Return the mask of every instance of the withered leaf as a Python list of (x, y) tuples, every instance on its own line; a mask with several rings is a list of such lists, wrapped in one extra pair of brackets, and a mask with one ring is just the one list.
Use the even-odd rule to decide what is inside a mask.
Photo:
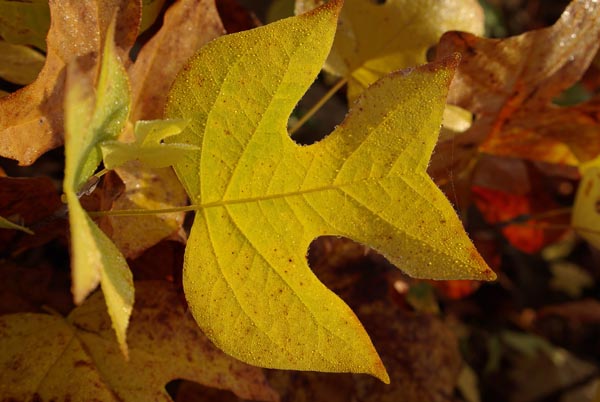
[[(598, 115), (589, 115), (589, 107), (583, 105), (572, 108), (561, 108), (551, 104), (552, 99), (579, 80), (591, 62), (600, 45), (600, 5), (594, 0), (574, 0), (553, 26), (501, 40), (480, 38), (471, 34), (459, 32), (449, 32), (443, 36), (438, 47), (437, 58), (457, 52), (462, 53), (462, 60), (450, 90), (449, 102), (465, 108), (475, 113), (477, 117), (472, 127), (465, 133), (439, 145), (432, 161), (431, 173), (439, 177), (455, 164), (454, 171), (462, 169), (466, 161), (470, 160), (476, 151), (556, 163), (576, 164), (589, 159), (600, 152), (600, 144), (597, 125)], [(570, 126), (574, 113), (576, 124)]]
[(248, 366), (235, 360), (216, 349), (201, 332), (181, 302), (180, 296), (167, 282), (136, 283), (136, 305), (129, 330), (130, 358), (128, 362), (122, 356), (100, 293), (95, 294), (66, 318), (44, 314), (17, 314), (2, 316), (0, 320), (0, 393), (6, 400), (65, 400), (144, 401), (171, 400), (163, 387), (169, 380), (180, 378), (195, 381), (213, 387), (229, 389), (243, 398), (275, 401), (278, 396), (268, 386), (260, 369)]
[(29, 165), (46, 151), (63, 144), (63, 102), (65, 66), (74, 61), (91, 77), (96, 77), (97, 69), (105, 34), (112, 17), (118, 10), (116, 44), (121, 56), (126, 56), (137, 35), (141, 10), (141, 1), (111, 0), (82, 1), (78, 0), (55, 0), (50, 2), (51, 24), (47, 39), (47, 57), (43, 68), (35, 81), (26, 87), (8, 96), (0, 98), (0, 156), (18, 160), (21, 165)]

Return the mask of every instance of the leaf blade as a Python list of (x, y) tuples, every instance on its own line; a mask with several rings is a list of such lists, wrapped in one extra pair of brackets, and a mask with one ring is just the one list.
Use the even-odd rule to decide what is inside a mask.
[[(243, 361), (266, 367), (308, 370), (366, 372), (386, 382), (390, 380), (369, 338), (354, 313), (313, 275), (304, 256), (312, 239), (327, 234), (347, 236), (375, 247), (397, 264), (410, 261), (400, 267), (415, 276), (493, 278), (493, 274), (472, 246), (451, 206), (425, 172), (439, 129), (447, 90), (457, 59), (449, 59), (444, 63), (384, 78), (357, 101), (346, 121), (326, 139), (305, 148), (292, 142), (286, 131), (287, 118), (320, 69), (334, 34), (338, 1), (317, 10), (254, 30), (219, 38), (202, 49), (178, 77), (168, 98), (167, 117), (190, 118), (192, 122), (176, 140), (202, 147), (174, 167), (192, 201), (199, 207), (189, 238), (184, 267), (184, 288), (192, 313), (205, 333), (222, 349)], [(432, 258), (426, 245), (428, 236), (439, 251), (434, 263), (449, 265), (422, 269)], [(418, 208), (410, 215), (392, 214), (412, 207), (416, 199)], [(419, 235), (405, 238), (397, 236), (401, 229)], [(401, 199), (404, 190), (412, 191), (413, 200)], [(433, 204), (437, 211), (421, 223)], [(244, 333), (244, 347), (240, 345), (237, 333)], [(386, 198), (386, 202), (373, 202), (376, 195)], [(256, 58), (260, 49), (269, 57)], [(415, 244), (421, 247), (418, 253), (410, 250)], [(394, 190), (393, 198), (385, 194)]]

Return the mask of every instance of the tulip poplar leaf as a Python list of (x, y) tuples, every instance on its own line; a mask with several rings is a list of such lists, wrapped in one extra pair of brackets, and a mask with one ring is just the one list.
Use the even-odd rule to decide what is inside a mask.
[(174, 166), (192, 201), (198, 207), (185, 254), (183, 282), (190, 309), (201, 328), (217, 346), (238, 359), (259, 366), (286, 369), (369, 373), (388, 383), (389, 377), (364, 328), (349, 307), (318, 280), (306, 262), (308, 245), (319, 235), (336, 235), (350, 238), (375, 248), (406, 273), (416, 277), (442, 279), (492, 279), (494, 275), (473, 247), (451, 205), (425, 172), (439, 130), (447, 91), (457, 59), (453, 58), (409, 72), (396, 73), (377, 82), (354, 103), (345, 121), (323, 140), (310, 146), (299, 146), (289, 136), (285, 127), (293, 108), (318, 74), (332, 43), (341, 1), (333, 1), (308, 13), (251, 30), (218, 38), (200, 50), (177, 78), (170, 93), (165, 116), (190, 119), (190, 124), (173, 141), (201, 146)]
[(132, 276), (125, 259), (118, 249), (91, 219), (79, 202), (78, 192), (92, 175), (101, 161), (100, 142), (117, 138), (126, 121), (130, 103), (127, 75), (117, 55), (113, 40), (114, 23), (109, 31), (103, 53), (100, 74), (95, 96), (93, 86), (76, 64), (70, 65), (67, 74), (67, 90), (65, 102), (65, 176), (63, 188), (68, 203), (71, 239), (72, 287), (75, 303), (81, 304), (86, 296), (100, 284), (104, 293), (107, 307), (122, 351), (127, 355), (126, 332), (132, 308), (134, 296)]

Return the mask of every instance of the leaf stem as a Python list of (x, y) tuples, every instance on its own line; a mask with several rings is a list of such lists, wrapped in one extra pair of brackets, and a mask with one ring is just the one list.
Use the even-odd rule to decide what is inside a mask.
[(344, 85), (348, 82), (347, 78), (341, 78), (336, 84), (329, 89), (317, 103), (313, 105), (309, 111), (303, 115), (295, 125), (289, 131), (289, 135), (293, 137), (294, 133), (298, 131), (327, 101)]
[(508, 220), (496, 223), (498, 226), (503, 227), (518, 224), (525, 223), (529, 221), (535, 221), (568, 214), (572, 213), (572, 207), (566, 207), (547, 211), (540, 213), (532, 215), (526, 214), (520, 215)]
[(107, 169), (105, 168), (94, 174), (95, 177), (100, 178), (104, 175), (110, 171), (110, 169)]
[(185, 212), (194, 211), (202, 209), (202, 205), (189, 205), (187, 206), (177, 207), (161, 209), (130, 209), (114, 210), (92, 211), (88, 211), (88, 214), (92, 217), (117, 216), (137, 216), (152, 215), (168, 213)]

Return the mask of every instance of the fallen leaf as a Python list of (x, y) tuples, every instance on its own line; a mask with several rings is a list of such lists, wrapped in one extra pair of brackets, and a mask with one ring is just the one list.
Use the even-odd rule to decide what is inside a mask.
[(5, 97), (0, 98), (0, 156), (17, 160), (22, 165), (30, 165), (43, 153), (63, 144), (63, 109), (65, 66), (72, 63), (77, 63), (88, 78), (96, 77), (98, 63), (104, 41), (104, 36), (111, 19), (117, 10), (121, 10), (118, 14), (116, 39), (119, 55), (127, 55), (136, 38), (139, 22), (140, 6), (139, 1), (117, 0), (100, 0), (92, 1), (70, 0), (50, 0), (51, 24), (47, 39), (48, 48), (45, 65), (33, 83)]
[(65, 291), (69, 285), (69, 275), (67, 269), (57, 269), (45, 262), (39, 265), (31, 266), (17, 265), (5, 259), (0, 265), (0, 315), (28, 312), (44, 312), (48, 307), (65, 314), (73, 309), (72, 297)]
[(48, 4), (48, 0), (28, 0), (24, 1), (12, 0), (2, 0), (0, 3), (0, 36), (12, 44), (27, 45), (32, 45), (42, 50), (46, 50), (46, 36), (50, 22), (50, 10)]
[(600, 167), (598, 163), (600, 159), (598, 159), (585, 168), (583, 177), (578, 189), (573, 207), (571, 223), (576, 232), (593, 246), (600, 249)]
[(37, 51), (29, 47), (21, 45), (14, 45), (0, 39), (0, 78), (13, 83), (21, 85), (26, 85), (35, 80), (44, 63), (45, 57)]
[[(62, 206), (57, 190), (53, 182), (48, 177), (25, 178), (0, 177), (0, 216), (14, 218), (36, 232), (36, 236), (28, 236), (27, 242), (35, 247), (58, 235), (54, 227), (45, 226), (45, 221), (51, 220), (53, 216)], [(19, 241), (20, 235), (14, 231), (0, 231), (0, 253), (13, 252), (15, 244)]]
[[(130, 162), (116, 170), (125, 185), (125, 190), (121, 196), (116, 199), (112, 205), (112, 210), (131, 209), (164, 209), (187, 205), (187, 195), (171, 168), (155, 169), (147, 169), (137, 162)], [(111, 239), (127, 258), (135, 258), (147, 249), (170, 236), (183, 242), (186, 237), (181, 228), (183, 224), (185, 213), (181, 212), (139, 216), (107, 216), (112, 231)]]
[[(510, 244), (519, 250), (529, 253), (535, 253), (550, 244), (557, 241), (569, 230), (568, 223), (568, 213), (558, 214), (552, 214), (552, 211), (559, 211), (564, 206), (555, 201), (557, 197), (545, 170), (527, 161), (490, 155), (483, 155), (479, 160), (474, 170), (471, 190), (473, 198), (473, 202), (489, 224), (496, 225)], [(562, 229), (553, 225), (563, 225)]]
[[(443, 33), (450, 30), (462, 30), (479, 34), (483, 34), (483, 11), (476, 0), (429, 0), (425, 1), (395, 0), (379, 1), (347, 0), (342, 9), (335, 38), (324, 69), (348, 80), (348, 98), (353, 100), (366, 88), (380, 78), (393, 71), (426, 63), (426, 56), (428, 49), (436, 44)], [(296, 0), (296, 14), (301, 14), (324, 2), (317, 0)]]
[(127, 362), (121, 354), (111, 326), (111, 320), (106, 313), (101, 293), (96, 293), (85, 303), (71, 312), (67, 318), (44, 314), (16, 314), (0, 316), (0, 392), (6, 400), (69, 400), (146, 401), (171, 400), (164, 387), (169, 380), (181, 378), (199, 382), (208, 386), (231, 390), (242, 398), (276, 401), (278, 396), (268, 386), (260, 369), (247, 366), (227, 356), (215, 348), (200, 331), (180, 301), (172, 286), (164, 282), (141, 282), (136, 284), (137, 298), (129, 332), (130, 358)]
[(134, 297), (133, 280), (125, 259), (114, 244), (92, 220), (80, 204), (78, 193), (97, 168), (101, 161), (100, 142), (115, 139), (124, 127), (128, 115), (130, 102), (127, 75), (117, 55), (114, 39), (115, 19), (109, 29), (102, 57), (102, 62), (97, 87), (94, 87), (84, 71), (76, 64), (69, 65), (66, 82), (65, 117), (65, 177), (63, 183), (63, 190), (68, 204), (71, 241), (72, 290), (75, 304), (81, 304), (85, 298), (100, 282), (105, 297), (107, 306), (119, 344), (123, 352), (127, 357), (126, 333)]
[(132, 111), (130, 121), (158, 119), (162, 118), (167, 95), (176, 75), (191, 56), (205, 44), (223, 33), (223, 28), (214, 4), (214, 0), (182, 0), (170, 6), (165, 14), (163, 24), (160, 29), (141, 50), (135, 62), (129, 69), (132, 94)]
[(440, 125), (447, 89), (456, 59), (385, 77), (357, 100), (345, 121), (325, 139), (310, 146), (299, 146), (290, 139), (285, 127), (294, 106), (317, 75), (333, 38), (340, 1), (333, 1), (311, 12), (248, 31), (222, 37), (204, 46), (179, 75), (171, 91), (166, 115), (170, 118), (191, 118), (191, 123), (175, 141), (203, 147), (174, 167), (197, 210), (187, 247), (184, 266), (184, 287), (191, 309), (201, 328), (217, 346), (243, 361), (259, 366), (324, 371), (370, 373), (387, 382), (388, 376), (368, 336), (351, 310), (316, 278), (306, 263), (305, 253), (312, 240), (321, 235), (343, 235), (375, 248), (409, 274), (417, 277), (494, 279), (494, 273), (487, 267), (468, 238), (453, 209), (425, 171)]
[(357, 309), (357, 314), (372, 335), (374, 343), (381, 352), (384, 361), (389, 370), (392, 381), (390, 385), (383, 384), (368, 376), (303, 372), (299, 373), (280, 371), (271, 371), (267, 373), (269, 380), (273, 387), (279, 391), (283, 400), (289, 402), (304, 402), (319, 401), (342, 402), (353, 400), (368, 402), (449, 402), (457, 384), (462, 360), (455, 335), (440, 319), (430, 315), (401, 312), (384, 303), (377, 302), (364, 305)]
[(443, 176), (449, 170), (459, 173), (478, 151), (487, 153), (556, 163), (577, 164), (600, 152), (600, 144), (598, 140), (597, 115), (587, 115), (587, 105), (561, 108), (550, 103), (556, 96), (579, 80), (591, 62), (600, 45), (600, 5), (594, 0), (573, 0), (554, 26), (503, 39), (488, 39), (461, 32), (449, 32), (443, 36), (437, 49), (437, 57), (441, 58), (459, 51), (463, 56), (450, 90), (449, 102), (470, 110), (477, 116), (472, 127), (463, 134), (438, 145), (432, 164), (433, 177)]
[(247, 8), (240, 4), (238, 0), (219, 0), (215, 2), (222, 22), (226, 32), (230, 34), (251, 29), (262, 25), (258, 18), (250, 11)]

